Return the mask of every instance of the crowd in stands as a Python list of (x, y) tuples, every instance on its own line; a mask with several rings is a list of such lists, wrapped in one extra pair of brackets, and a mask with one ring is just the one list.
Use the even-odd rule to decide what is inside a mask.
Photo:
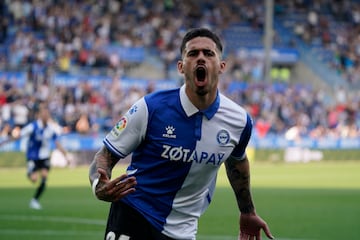
[(68, 72), (80, 67), (102, 68), (106, 67), (118, 72), (122, 72), (128, 63), (126, 59), (120, 59), (118, 54), (107, 50), (110, 45), (129, 47), (144, 47), (150, 52), (158, 55), (164, 66), (165, 75), (169, 74), (167, 70), (178, 59), (181, 36), (189, 28), (200, 26), (210, 27), (220, 34), (222, 30), (233, 24), (247, 23), (257, 29), (263, 25), (263, 18), (261, 12), (262, 1), (234, 1), (230, 0), (222, 1), (158, 0), (152, 1), (148, 0), (138, 1), (119, 0), (87, 1), (83, 0), (75, 1), (51, 1), (9, 0), (0, 2), (0, 21), (1, 25), (0, 42), (3, 46), (0, 62), (0, 67), (13, 68), (28, 68), (29, 72), (37, 76), (45, 75), (51, 66), (58, 71)]
[[(244, 22), (255, 28), (263, 26), (264, 16), (263, 1), (209, 1), (151, 0), (136, 1), (118, 0), (88, 1), (82, 0), (74, 1), (6, 0), (0, 2), (0, 69), (27, 70), (27, 80), (24, 86), (19, 86), (9, 78), (0, 78), (0, 122), (1, 136), (7, 136), (16, 127), (21, 127), (34, 118), (32, 110), (39, 100), (48, 102), (55, 121), (61, 125), (65, 132), (74, 132), (82, 134), (94, 134), (109, 130), (136, 99), (154, 90), (150, 83), (146, 88), (134, 87), (129, 89), (122, 86), (122, 76), (131, 63), (110, 52), (103, 50), (110, 44), (116, 44), (126, 47), (141, 46), (151, 53), (156, 54), (164, 65), (165, 72), (179, 57), (179, 41), (185, 30), (191, 27), (202, 26), (210, 27), (221, 34), (222, 30), (235, 23)], [(334, 104), (328, 104), (322, 91), (314, 89), (310, 85), (297, 85), (289, 83), (263, 83), (260, 78), (262, 63), (254, 59), (245, 60), (229, 58), (229, 72), (222, 76), (222, 91), (248, 109), (254, 120), (255, 136), (262, 137), (272, 134), (283, 134), (292, 139), (303, 136), (322, 137), (360, 137), (360, 96), (349, 96), (343, 91), (339, 90)], [(82, 67), (86, 69), (107, 69), (107, 73), (113, 77), (112, 81), (103, 84), (99, 87), (95, 87), (85, 81), (76, 86), (52, 85), (49, 77), (53, 71), (68, 73)], [(242, 88), (232, 88), (234, 83), (242, 83), (246, 76), (246, 82)], [(278, 1), (288, 8), (287, 1)], [(357, 47), (352, 41), (351, 47)]]
[(332, 68), (336, 70), (351, 86), (360, 86), (360, 18), (360, 1), (356, 0), (337, 1), (323, 0), (306, 1), (308, 0), (294, 1), (278, 0), (276, 3), (276, 15), (279, 17), (284, 16), (284, 18), (294, 18), (293, 30), (295, 34), (308, 44), (309, 48), (314, 48), (317, 52), (320, 58)]
[[(326, 137), (337, 138), (355, 138), (360, 137), (360, 117), (359, 113), (360, 103), (360, 96), (348, 97), (345, 92), (340, 89), (337, 96), (336, 104), (328, 105), (322, 91), (312, 89), (311, 85), (294, 85), (286, 83), (247, 83), (240, 89), (231, 90), (232, 83), (229, 79), (223, 78), (221, 86), (221, 91), (246, 108), (254, 119), (254, 134), (258, 137), (264, 137), (272, 134), (279, 135), (284, 135), (290, 140), (295, 140), (305, 136), (310, 136), (314, 138), (322, 138)], [(9, 81), (0, 81), (0, 103), (1, 113), (0, 124), (2, 137), (9, 135), (14, 127), (21, 127), (33, 118), (33, 108), (39, 100), (48, 101), (53, 117), (63, 128), (65, 132), (75, 132), (81, 134), (96, 134), (110, 130), (119, 118), (134, 102), (145, 94), (154, 90), (150, 84), (147, 88), (135, 87), (125, 90), (121, 84), (121, 80), (115, 77), (112, 82), (105, 84), (100, 88), (93, 87), (85, 82), (75, 87), (59, 86), (53, 89), (46, 83), (40, 85), (34, 95), (24, 94), (23, 88), (18, 88)]]

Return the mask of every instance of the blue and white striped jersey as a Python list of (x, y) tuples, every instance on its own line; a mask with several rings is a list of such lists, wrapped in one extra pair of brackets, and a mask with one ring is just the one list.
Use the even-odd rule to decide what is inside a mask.
[(21, 129), (20, 136), (23, 137), (27, 137), (26, 156), (28, 160), (41, 160), (50, 158), (52, 149), (53, 149), (54, 145), (53, 145), (59, 135), (59, 130), (55, 124), (49, 123), (45, 126), (42, 121), (36, 120), (31, 122)]
[(162, 91), (145, 96), (135, 103), (104, 139), (105, 146), (121, 159), (133, 152), (131, 162), (128, 168), (128, 173), (137, 177), (137, 191), (120, 200), (136, 209), (158, 229), (168, 236), (177, 239), (194, 239), (197, 231), (198, 219), (208, 206), (210, 202), (214, 191), (218, 169), (223, 162), (230, 157), (240, 160), (245, 158), (245, 150), (251, 134), (252, 122), (246, 111), (228, 98), (219, 93), (214, 103), (206, 110), (200, 111), (192, 104), (185, 93), (185, 85), (178, 89)]

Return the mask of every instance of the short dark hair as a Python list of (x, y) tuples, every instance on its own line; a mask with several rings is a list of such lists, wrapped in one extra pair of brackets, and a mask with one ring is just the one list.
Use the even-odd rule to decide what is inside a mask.
[(209, 38), (215, 42), (216, 46), (222, 54), (223, 48), (220, 38), (213, 32), (206, 28), (195, 28), (188, 31), (183, 38), (180, 48), (180, 54), (182, 55), (185, 48), (186, 43), (191, 40), (197, 37), (205, 37)]

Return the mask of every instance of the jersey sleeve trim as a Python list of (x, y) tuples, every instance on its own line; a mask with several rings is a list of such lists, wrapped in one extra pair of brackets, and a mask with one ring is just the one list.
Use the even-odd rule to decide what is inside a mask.
[(246, 114), (247, 119), (246, 124), (241, 134), (240, 139), (238, 144), (235, 148), (231, 155), (231, 157), (236, 159), (238, 160), (242, 160), (245, 158), (246, 154), (246, 152), (245, 151), (251, 136), (252, 129), (253, 125), (252, 120), (249, 114)]
[(125, 158), (126, 156), (126, 155), (117, 150), (116, 147), (111, 144), (109, 140), (105, 138), (103, 141), (104, 144), (111, 153), (120, 158)]

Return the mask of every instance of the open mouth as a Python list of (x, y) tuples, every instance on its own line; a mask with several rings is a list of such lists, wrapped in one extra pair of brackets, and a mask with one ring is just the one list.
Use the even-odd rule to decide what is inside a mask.
[(206, 69), (204, 67), (200, 66), (196, 68), (196, 76), (198, 81), (205, 81), (206, 75)]

